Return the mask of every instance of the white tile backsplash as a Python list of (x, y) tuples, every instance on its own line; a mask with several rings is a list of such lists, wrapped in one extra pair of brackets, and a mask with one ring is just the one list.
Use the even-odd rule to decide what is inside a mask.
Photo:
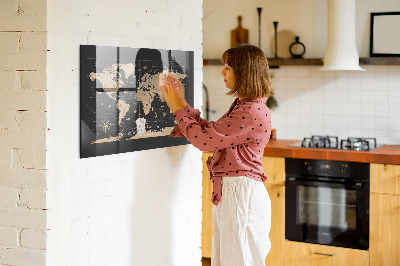
[[(376, 137), (379, 143), (394, 144), (400, 144), (400, 66), (382, 65), (364, 65), (365, 71), (342, 71), (334, 72), (320, 71), (318, 66), (282, 66), (278, 69), (271, 70), (273, 76), (273, 87), (278, 104), (278, 108), (272, 110), (272, 127), (277, 129), (277, 137), (283, 139), (299, 139), (312, 135), (336, 135), (340, 138), (355, 137)], [(226, 101), (230, 104), (233, 99), (226, 97), (218, 98), (218, 102), (213, 102), (212, 96), (210, 106), (221, 105)], [(204, 79), (205, 84), (212, 87), (213, 73), (210, 77), (205, 74)], [(218, 117), (224, 113), (218, 113), (214, 115)], [(205, 69), (204, 73), (212, 74)], [(219, 90), (225, 90), (222, 86)]]

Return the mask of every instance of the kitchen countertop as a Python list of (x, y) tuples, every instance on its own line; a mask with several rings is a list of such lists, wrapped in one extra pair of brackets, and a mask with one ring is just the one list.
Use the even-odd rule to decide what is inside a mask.
[(290, 147), (289, 145), (302, 141), (300, 140), (270, 140), (264, 151), (264, 156), (270, 156), (292, 158), (326, 160), (372, 163), (400, 164), (400, 145), (383, 145), (371, 151), (360, 151), (344, 150), (328, 149), (312, 148)]

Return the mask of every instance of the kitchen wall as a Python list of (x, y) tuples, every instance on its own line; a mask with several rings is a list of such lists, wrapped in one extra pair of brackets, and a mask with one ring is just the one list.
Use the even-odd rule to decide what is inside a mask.
[[(366, 72), (341, 71), (335, 72), (321, 72), (318, 66), (282, 66), (278, 69), (270, 69), (273, 76), (273, 87), (279, 106), (272, 111), (272, 122), (277, 131), (278, 138), (300, 139), (315, 134), (336, 135), (340, 138), (355, 137), (376, 137), (379, 143), (400, 144), (400, 66), (382, 65), (365, 65)], [(250, 33), (249, 43), (258, 45), (258, 18), (257, 7), (262, 7), (262, 49), (267, 56), (273, 56), (272, 46), (274, 37), (272, 21), (279, 21), (278, 31), (289, 31), (299, 36), (307, 48), (305, 58), (322, 58), (326, 47), (327, 31), (327, 1), (269, 1), (256, 1), (243, 3), (239, 1), (216, 1), (205, 0), (203, 25), (204, 39), (204, 58), (220, 58), (221, 53), (230, 46), (230, 30), (236, 28), (238, 15), (243, 15), (243, 27), (249, 29)], [(371, 0), (366, 1), (356, 0), (357, 47), (360, 57), (369, 57), (369, 12), (400, 11), (400, 1), (384, 0), (379, 3)], [(204, 76), (204, 85), (208, 88), (210, 95), (210, 109), (216, 111), (209, 116), (212, 121), (218, 119), (230, 105), (233, 99), (224, 95), (227, 92), (220, 74), (222, 66), (205, 66), (203, 70)], [(232, 10), (228, 9), (232, 5)]]
[(194, 50), (195, 107), (201, 107), (202, 65), (202, 0), (151, 0), (147, 1), (117, 0), (113, 1), (97, 0), (48, 0), (48, 91), (48, 193), (49, 223), (47, 265), (201, 265), (201, 190), (202, 172), (201, 153), (189, 145), (83, 159), (79, 159), (79, 44), (110, 46), (188, 50)]
[(29, 1), (0, 1), (0, 8), (0, 173), (0, 265), (44, 265), (46, 258), (46, 232), (47, 226), (46, 193), (47, 186), (46, 181), (46, 132), (47, 128), (46, 97), (46, 0), (37, 0), (34, 5)]

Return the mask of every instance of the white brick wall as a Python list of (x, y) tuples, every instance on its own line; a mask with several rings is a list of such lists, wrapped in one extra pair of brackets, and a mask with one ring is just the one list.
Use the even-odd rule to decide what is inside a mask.
[(45, 265), (46, 233), (47, 217), (46, 210), (46, 134), (46, 43), (47, 39), (46, 28), (46, 0), (32, 1), (2, 0), (0, 6), (0, 134), (0, 265)]
[(48, 212), (47, 264), (60, 266), (81, 265), (120, 265), (124, 266), (137, 265), (201, 265), (201, 152), (189, 146), (184, 146), (119, 154), (79, 160), (79, 44), (128, 47), (193, 50), (195, 58), (195, 107), (201, 107), (202, 65), (202, 0), (152, 0), (148, 1), (130, 0), (105, 1), (101, 0), (59, 0), (48, 2), (48, 64), (47, 68), (48, 106), (47, 158), (48, 180), (47, 206)]

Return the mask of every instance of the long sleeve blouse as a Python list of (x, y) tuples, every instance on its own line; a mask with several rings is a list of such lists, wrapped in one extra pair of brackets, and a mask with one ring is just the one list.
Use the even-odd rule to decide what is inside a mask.
[(264, 149), (270, 139), (271, 121), (270, 111), (266, 105), (267, 96), (266, 98), (246, 99), (235, 99), (230, 108), (217, 122), (210, 122), (200, 117), (200, 111), (195, 109), (188, 105), (184, 109), (180, 109), (174, 112), (174, 116), (178, 123), (172, 131), (169, 137), (186, 137), (194, 146), (202, 151), (214, 151), (214, 155), (208, 158), (207, 165), (213, 185), (212, 203), (217, 206), (220, 201), (222, 192), (221, 183), (223, 176), (245, 176), (263, 182), (267, 179), (262, 166), (261, 160), (263, 156)]

